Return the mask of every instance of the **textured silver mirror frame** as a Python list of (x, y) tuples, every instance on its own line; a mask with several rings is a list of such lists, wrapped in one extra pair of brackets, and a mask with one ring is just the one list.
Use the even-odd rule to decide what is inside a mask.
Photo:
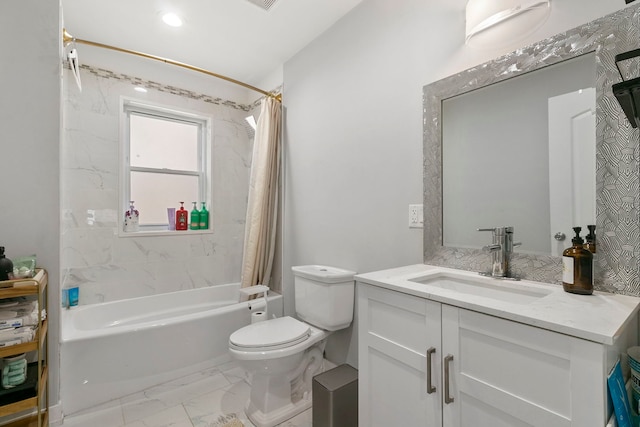
[[(442, 100), (584, 54), (594, 51), (596, 59), (596, 230), (598, 246), (595, 269), (594, 288), (598, 290), (640, 296), (640, 289), (638, 256), (640, 252), (640, 222), (638, 209), (640, 197), (639, 156), (639, 131), (631, 127), (611, 90), (612, 84), (621, 81), (614, 59), (616, 54), (640, 47), (640, 6), (632, 6), (485, 63), (425, 86), (423, 90), (424, 204), (424, 263), (472, 271), (484, 271), (489, 263), (489, 256), (480, 250), (442, 247), (442, 169), (441, 128)], [(560, 284), (562, 271), (561, 257), (521, 254), (515, 251), (512, 258), (512, 274), (528, 280)], [(639, 70), (631, 70), (636, 77)]]

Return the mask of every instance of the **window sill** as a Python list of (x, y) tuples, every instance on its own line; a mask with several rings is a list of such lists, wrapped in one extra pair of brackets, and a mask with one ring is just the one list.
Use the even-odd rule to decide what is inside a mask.
[(121, 230), (118, 232), (118, 236), (122, 238), (139, 237), (167, 236), (177, 236), (194, 235), (213, 234), (213, 231), (210, 227), (209, 229), (195, 230), (186, 230), (182, 231), (174, 230), (147, 230), (131, 232), (125, 232)]

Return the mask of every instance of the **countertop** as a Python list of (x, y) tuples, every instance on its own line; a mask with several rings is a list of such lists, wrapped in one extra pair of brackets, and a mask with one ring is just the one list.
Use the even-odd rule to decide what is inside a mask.
[[(633, 320), (640, 307), (640, 298), (603, 292), (595, 292), (591, 295), (580, 295), (564, 292), (562, 286), (529, 281), (508, 281), (484, 277), (474, 272), (452, 269), (421, 264), (416, 264), (397, 268), (355, 275), (356, 281), (407, 294), (542, 328), (611, 346), (627, 324)], [(410, 279), (428, 280), (451, 277), (475, 283), (479, 286), (511, 288), (517, 292), (522, 289), (525, 294), (538, 292), (540, 296), (529, 301), (516, 303), (489, 297), (461, 292), (450, 288), (415, 282)]]

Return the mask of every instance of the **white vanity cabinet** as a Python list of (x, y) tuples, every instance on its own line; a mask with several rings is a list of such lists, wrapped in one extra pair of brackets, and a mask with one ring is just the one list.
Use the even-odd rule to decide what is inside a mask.
[[(359, 283), (357, 290), (358, 318), (359, 385), (359, 425), (368, 427), (381, 426), (434, 426), (442, 424), (441, 374), (441, 304), (424, 299)], [(427, 389), (427, 350), (433, 346), (436, 353), (431, 356), (431, 379), (436, 391), (430, 394)]]
[(622, 352), (637, 342), (637, 316), (624, 327), (612, 346), (489, 315), (370, 284), (358, 282), (359, 396), (359, 421), (361, 426), (429, 426), (466, 427), (529, 426), (552, 427), (556, 426), (603, 427), (608, 419), (606, 376)]

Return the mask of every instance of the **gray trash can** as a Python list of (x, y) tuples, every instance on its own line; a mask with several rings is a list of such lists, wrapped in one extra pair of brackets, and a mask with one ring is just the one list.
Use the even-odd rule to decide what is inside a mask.
[(313, 402), (312, 411), (312, 427), (358, 427), (358, 371), (349, 365), (344, 364), (317, 375), (313, 378), (312, 389)]

